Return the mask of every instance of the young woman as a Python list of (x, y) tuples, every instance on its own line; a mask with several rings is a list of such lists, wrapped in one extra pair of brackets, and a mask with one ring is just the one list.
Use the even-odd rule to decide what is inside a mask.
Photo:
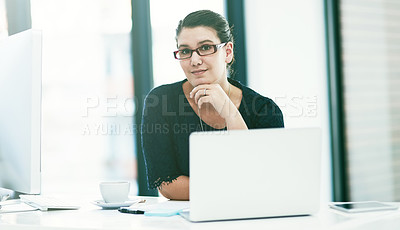
[[(143, 113), (141, 130), (143, 151), (147, 170), (148, 184), (150, 188), (158, 188), (161, 194), (167, 198), (178, 200), (189, 200), (189, 134), (195, 131), (229, 130), (238, 129), (273, 128), (284, 127), (283, 117), (280, 109), (271, 99), (264, 97), (233, 79), (228, 78), (229, 67), (234, 60), (234, 42), (231, 30), (227, 21), (223, 16), (208, 10), (202, 10), (191, 13), (181, 20), (176, 30), (176, 40), (178, 50), (174, 52), (174, 56), (180, 63), (182, 69), (186, 76), (185, 80), (153, 89), (146, 97)], [(208, 148), (207, 143), (204, 143), (204, 150)]]

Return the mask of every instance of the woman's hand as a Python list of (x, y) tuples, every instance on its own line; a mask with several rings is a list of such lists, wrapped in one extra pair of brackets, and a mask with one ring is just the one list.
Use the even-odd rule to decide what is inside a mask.
[[(194, 88), (190, 93), (190, 99), (192, 97), (200, 110), (203, 104), (208, 103), (212, 105), (222, 118), (226, 119), (233, 115), (236, 109), (236, 108), (225, 91), (221, 87), (219, 84), (202, 84), (204, 85), (199, 85)], [(229, 92), (230, 87), (227, 91)]]
[(229, 96), (230, 89), (228, 89), (228, 95), (219, 84), (203, 84), (195, 87), (190, 93), (190, 99), (192, 97), (200, 110), (203, 104), (211, 104), (221, 117), (225, 119), (226, 124), (228, 130), (241, 129), (248, 129), (248, 128), (239, 111), (231, 100)]

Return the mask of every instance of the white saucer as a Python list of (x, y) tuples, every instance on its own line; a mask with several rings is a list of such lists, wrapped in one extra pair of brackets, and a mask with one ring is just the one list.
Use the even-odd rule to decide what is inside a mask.
[(118, 203), (107, 203), (102, 200), (98, 200), (91, 202), (94, 204), (103, 208), (108, 209), (115, 209), (121, 207), (126, 207), (131, 205), (140, 201), (140, 199), (135, 199), (133, 200), (129, 200), (124, 202)]

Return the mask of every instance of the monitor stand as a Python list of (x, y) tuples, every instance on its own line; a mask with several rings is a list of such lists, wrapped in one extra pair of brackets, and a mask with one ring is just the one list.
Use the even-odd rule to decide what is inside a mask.
[(19, 199), (19, 195), (23, 194), (22, 193), (7, 189), (1, 188), (0, 189), (0, 197), (2, 197), (8, 195), (9, 195), (9, 198), (7, 199)]

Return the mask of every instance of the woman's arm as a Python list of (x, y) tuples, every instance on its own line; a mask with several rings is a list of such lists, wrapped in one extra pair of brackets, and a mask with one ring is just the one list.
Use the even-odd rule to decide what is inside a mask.
[(228, 116), (224, 117), (227, 125), (227, 129), (230, 130), (247, 130), (248, 128), (242, 116), (239, 111), (234, 104), (230, 101), (228, 110), (230, 111), (228, 114)]
[[(144, 106), (141, 125), (140, 129), (141, 133), (142, 148), (144, 157), (149, 189), (158, 188), (165, 182), (171, 182), (180, 175), (184, 175), (181, 171), (176, 158), (175, 149), (176, 149), (173, 137), (175, 133), (169, 118), (170, 116), (162, 108), (170, 108), (171, 104), (176, 101), (169, 92), (174, 88), (163, 86), (154, 89), (146, 96)], [(162, 151), (160, 148), (162, 145)]]
[(172, 200), (189, 200), (189, 177), (185, 176), (179, 176), (177, 179), (170, 183), (162, 183), (161, 187), (159, 188), (159, 192), (165, 197)]

